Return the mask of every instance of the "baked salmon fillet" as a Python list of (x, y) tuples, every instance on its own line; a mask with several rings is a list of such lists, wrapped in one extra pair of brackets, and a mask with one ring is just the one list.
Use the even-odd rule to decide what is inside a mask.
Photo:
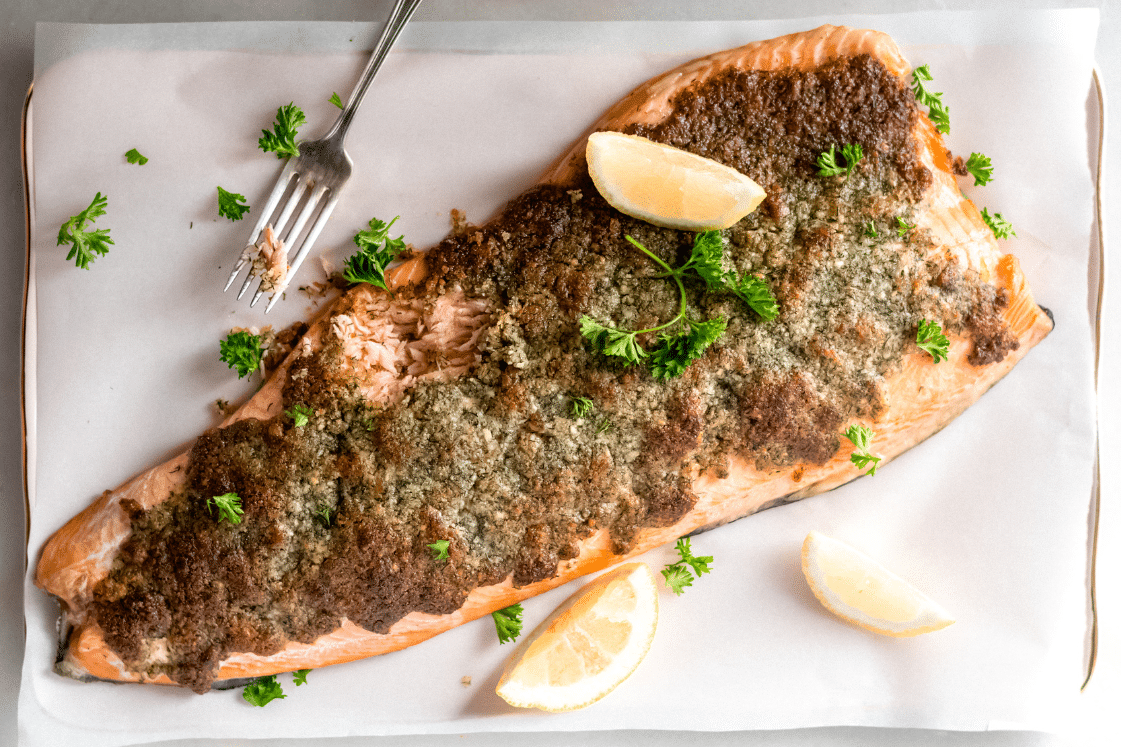
[[(909, 87), (909, 64), (891, 39), (880, 32), (827, 26), (695, 59), (636, 88), (589, 129), (633, 133), (719, 161), (753, 178), (768, 194), (760, 208), (720, 234), (726, 272), (761, 277), (777, 300), (778, 316), (766, 320), (738, 297), (687, 279), (684, 288), (691, 320), (725, 319), (725, 332), (676, 377), (656, 377), (646, 365), (629, 366), (596, 350), (581, 333), (582, 316), (625, 329), (653, 328), (679, 311), (679, 289), (627, 237), (675, 267), (688, 260), (697, 236), (636, 221), (607, 205), (589, 179), (583, 138), (557, 160), (540, 181), (483, 226), (459, 226), (441, 244), (408, 259), (388, 275), (392, 293), (365, 284), (351, 287), (316, 318), (255, 396), (183, 454), (105, 493), (56, 532), (41, 551), (35, 582), (61, 601), (63, 621), (57, 671), (77, 678), (181, 685), (202, 692), (257, 676), (329, 665), (393, 651), (691, 533), (836, 487), (861, 475), (844, 432), (854, 424), (870, 427), (880, 467), (945, 426), (1005, 374), (1053, 328), (1049, 314), (1035, 303), (1015, 257), (999, 251), (994, 234), (955, 182), (962, 170)], [(815, 163), (823, 151), (859, 143), (865, 156), (847, 174), (820, 176)], [(916, 343), (919, 324), (938, 322), (950, 342), (943, 361)], [(213, 497), (237, 493), (244, 513), (236, 525), (214, 510)], [(661, 342), (645, 333), (636, 341), (649, 352)]]

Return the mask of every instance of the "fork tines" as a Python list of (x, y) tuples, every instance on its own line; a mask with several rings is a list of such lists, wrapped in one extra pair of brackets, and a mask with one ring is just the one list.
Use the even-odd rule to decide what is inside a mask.
[[(241, 270), (248, 264), (249, 271), (237, 295), (238, 300), (243, 296), (255, 277), (260, 277), (257, 289), (249, 306), (254, 306), (265, 292), (272, 292), (265, 310), (266, 314), (281, 297), (289, 282), (307, 255), (338, 201), (338, 186), (331, 188), (319, 181), (297, 171), (297, 158), (292, 158), (285, 166), (225, 286), (227, 291)], [(301, 241), (300, 234), (318, 209), (318, 215)], [(286, 199), (275, 221), (270, 220), (286, 195)], [(287, 255), (292, 247), (297, 248), (294, 258), (288, 264)], [(291, 220), (298, 209), (295, 221)]]

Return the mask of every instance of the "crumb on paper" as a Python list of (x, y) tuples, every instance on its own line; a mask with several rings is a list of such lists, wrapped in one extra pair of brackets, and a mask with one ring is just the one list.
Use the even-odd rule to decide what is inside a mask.
[(321, 256), (318, 259), (324, 274), (324, 277), (328, 282), (337, 271), (337, 269), (332, 262), (325, 257)]
[(461, 677), (461, 684), (465, 687), (469, 687), (472, 683), (472, 679), (470, 675)]
[(469, 227), (465, 212), (457, 208), (453, 208), (450, 212), (451, 223), (452, 227), (452, 234), (455, 236), (462, 236), (466, 234)]
[(230, 412), (230, 403), (226, 399), (218, 398), (215, 402), (215, 407), (219, 415), (224, 417)]

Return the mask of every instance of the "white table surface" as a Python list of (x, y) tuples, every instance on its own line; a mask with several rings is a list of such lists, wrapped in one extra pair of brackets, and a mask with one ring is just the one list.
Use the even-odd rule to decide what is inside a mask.
[[(376, 21), (385, 18), (392, 0), (136, 0), (2, 0), (0, 8), (0, 143), (0, 284), (0, 343), (7, 354), (0, 358), (0, 502), (8, 521), (0, 523), (0, 684), (0, 745), (16, 745), (16, 704), (23, 644), (22, 583), (25, 562), (20, 421), (20, 327), (24, 266), (24, 228), (19, 149), (20, 110), (31, 79), (34, 23), (38, 21), (105, 23), (276, 20)], [(1119, 315), (1107, 292), (1102, 331), (1100, 404), (1102, 469), (1102, 505), (1097, 567), (1099, 642), (1097, 666), (1073, 721), (1059, 734), (1016, 732), (956, 733), (917, 730), (834, 728), (770, 732), (693, 733), (623, 732), (519, 735), (519, 742), (527, 747), (562, 745), (755, 745), (769, 747), (970, 745), (1020, 747), (1039, 745), (1121, 745), (1121, 726), (1116, 717), (1121, 689), (1121, 520), (1116, 516), (1121, 462), (1109, 456), (1120, 452), (1119, 398), (1110, 373), (1121, 363), (1121, 347), (1109, 338)], [(597, 0), (426, 0), (415, 17), (426, 20), (646, 20), (802, 17), (830, 12), (877, 13), (943, 9), (1100, 7), (1102, 16), (1096, 56), (1108, 90), (1121, 91), (1121, 3), (1116, 0), (843, 0), (713, 0), (630, 0), (614, 3)], [(324, 741), (330, 747), (484, 745), (495, 739), (488, 734), (428, 737), (355, 738)], [(1115, 146), (1107, 150), (1105, 223), (1116, 235), (1121, 222), (1121, 207), (1111, 206), (1107, 195), (1115, 194), (1121, 163)], [(159, 743), (187, 747), (248, 745), (267, 747), (298, 744), (294, 741), (191, 740)], [(1121, 263), (1110, 259), (1107, 248), (1107, 289), (1120, 287)], [(1121, 143), (1118, 117), (1112, 111), (1106, 139), (1113, 144)]]

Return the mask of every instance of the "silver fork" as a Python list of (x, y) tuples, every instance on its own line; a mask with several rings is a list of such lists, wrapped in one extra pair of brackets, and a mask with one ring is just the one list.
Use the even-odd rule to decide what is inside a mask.
[[(351, 175), (352, 161), (343, 147), (346, 134), (372, 80), (402, 30), (421, 0), (397, 0), (383, 31), (375, 46), (368, 63), (341, 113), (326, 135), (318, 140), (299, 143), (299, 156), (288, 160), (251, 234), (250, 238), (224, 288), (227, 291), (244, 266), (249, 265), (249, 272), (238, 294), (238, 300), (243, 296), (258, 273), (253, 261), (259, 254), (258, 245), (273, 213), (285, 195), (289, 196), (273, 226), (276, 239), (281, 242), (285, 256), (319, 206), (320, 210), (287, 269), (286, 277), (278, 286), (265, 289), (265, 277), (261, 280), (249, 306), (254, 306), (266, 290), (273, 291), (264, 313), (273, 307), (304, 260), (337, 204), (340, 192)], [(294, 222), (289, 221), (300, 207)]]

